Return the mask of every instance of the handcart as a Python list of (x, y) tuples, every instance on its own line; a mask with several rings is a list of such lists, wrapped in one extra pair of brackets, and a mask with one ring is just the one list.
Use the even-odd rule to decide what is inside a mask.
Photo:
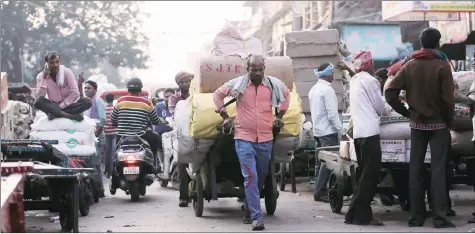
[(2, 171), (1, 184), (1, 214), (2, 218), (1, 225), (1, 232), (16, 233), (21, 233), (25, 232), (23, 196), (24, 192), (24, 183), (27, 172), (31, 172), (33, 169), (33, 163), (29, 162), (18, 162), (14, 163), (2, 163), (1, 166)]
[(94, 186), (94, 168), (85, 168), (84, 160), (71, 159), (55, 149), (51, 144), (57, 144), (59, 141), (43, 140), (14, 140), (2, 139), (1, 148), (4, 162), (30, 161), (34, 163), (33, 172), (26, 174), (24, 194), (24, 204), (25, 210), (48, 210), (52, 212), (59, 212), (60, 220), (60, 224), (63, 231), (69, 231), (78, 232), (78, 209), (82, 216), (88, 215), (93, 200)]
[[(340, 156), (339, 151), (341, 146), (332, 146), (330, 147), (321, 147), (316, 149), (319, 160), (323, 161), (328, 169), (332, 171), (328, 184), (328, 191), (331, 209), (335, 213), (340, 213), (343, 206), (343, 197), (353, 195), (353, 191), (357, 184), (359, 171), (357, 162)], [(377, 191), (382, 198), (383, 203), (390, 202), (386, 199), (394, 194), (398, 195), (398, 199), (402, 210), (406, 211), (409, 209), (408, 188), (408, 172), (409, 166), (407, 163), (391, 162), (383, 162), (380, 177), (380, 181), (377, 188)]]
[[(192, 180), (190, 183), (190, 196), (196, 217), (202, 217), (204, 205), (204, 200), (211, 201), (220, 198), (232, 197), (245, 198), (244, 185), (244, 179), (241, 172), (239, 160), (235, 151), (233, 134), (229, 135), (219, 133), (204, 161), (192, 166), (187, 170)], [(269, 165), (269, 171), (263, 187), (261, 191), (261, 198), (265, 198), (265, 205), (267, 214), (271, 215), (275, 212), (277, 205), (277, 199), (279, 195), (277, 187), (275, 168), (274, 153), (273, 151)]]

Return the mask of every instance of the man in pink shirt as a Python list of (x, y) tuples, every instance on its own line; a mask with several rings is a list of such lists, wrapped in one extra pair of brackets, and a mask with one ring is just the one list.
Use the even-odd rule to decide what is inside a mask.
[[(236, 98), (237, 112), (234, 129), (235, 147), (241, 166), (241, 170), (244, 178), (244, 182), (246, 198), (246, 206), (249, 212), (244, 219), (244, 223), (252, 223), (252, 230), (263, 230), (264, 226), (260, 203), (260, 192), (262, 189), (267, 175), (273, 144), (273, 129), (280, 129), (283, 125), (282, 118), (289, 106), (290, 98), (290, 92), (283, 82), (276, 78), (264, 75), (265, 65), (264, 57), (255, 55), (250, 57), (247, 63), (247, 68), (248, 74), (229, 81), (214, 92), (214, 100), (217, 110), (224, 119), (223, 128), (226, 133), (234, 126), (233, 121), (229, 116), (223, 107), (225, 97), (230, 96)], [(273, 112), (273, 108), (280, 108), (274, 120)]]
[(36, 95), (39, 97), (35, 100), (34, 107), (48, 115), (49, 119), (63, 117), (79, 121), (83, 120), (81, 113), (89, 109), (93, 105), (90, 99), (86, 97), (80, 97), (80, 93), (77, 82), (72, 71), (64, 66), (60, 64), (60, 55), (56, 52), (49, 52), (45, 57), (45, 62), (46, 62), (44, 71), (37, 75), (37, 86)]

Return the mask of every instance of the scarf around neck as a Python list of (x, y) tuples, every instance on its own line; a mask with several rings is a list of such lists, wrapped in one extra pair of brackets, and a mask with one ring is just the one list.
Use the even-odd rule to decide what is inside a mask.
[(97, 103), (95, 102), (97, 102), (96, 97), (97, 99), (96, 95), (98, 94), (96, 94), (91, 98), (92, 104), (91, 109), (89, 115), (90, 118), (93, 119), (99, 119), (97, 107)]

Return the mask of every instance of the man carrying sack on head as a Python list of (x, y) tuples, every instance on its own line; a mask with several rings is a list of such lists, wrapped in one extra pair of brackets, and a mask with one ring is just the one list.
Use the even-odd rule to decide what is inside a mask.
[[(284, 124), (282, 119), (289, 106), (290, 100), (290, 92), (283, 82), (276, 78), (265, 75), (265, 62), (262, 56), (254, 55), (249, 58), (247, 65), (248, 74), (229, 81), (217, 90), (215, 92), (213, 97), (217, 110), (224, 120), (223, 129), (226, 132), (230, 132), (233, 126), (233, 121), (227, 113), (224, 104), (224, 99), (229, 96), (235, 97), (237, 109), (235, 130), (234, 135), (236, 152), (240, 161), (242, 174), (244, 178), (244, 183), (246, 199), (245, 202), (250, 214), (246, 214), (244, 218), (244, 223), (248, 224), (252, 224), (252, 230), (263, 230), (264, 226), (260, 203), (260, 192), (262, 189), (266, 178), (273, 146), (274, 130), (282, 128)], [(274, 120), (273, 111), (274, 108), (279, 109)]]

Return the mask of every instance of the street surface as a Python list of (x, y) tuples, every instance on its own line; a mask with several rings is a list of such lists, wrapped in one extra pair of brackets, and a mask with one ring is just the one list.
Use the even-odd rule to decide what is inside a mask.
[[(130, 197), (119, 189), (114, 197), (107, 190), (106, 198), (101, 199), (99, 203), (92, 206), (89, 216), (79, 218), (79, 232), (251, 232), (251, 226), (242, 224), (240, 204), (235, 198), (222, 199), (218, 201), (205, 202), (203, 217), (199, 218), (194, 216), (193, 207), (178, 208), (178, 192), (170, 188), (162, 188), (156, 182), (148, 188), (146, 196), (136, 203), (130, 202)], [(433, 229), (431, 220), (427, 219), (424, 227), (418, 228), (407, 228), (408, 214), (400, 210), (399, 205), (394, 205), (390, 207), (384, 206), (378, 202), (373, 208), (375, 218), (383, 221), (386, 226), (378, 227), (369, 227), (348, 225), (344, 224), (344, 215), (332, 213), (329, 204), (314, 201), (308, 182), (302, 182), (297, 185), (298, 194), (290, 193), (290, 185), (287, 185), (286, 191), (281, 192), (278, 202), (277, 210), (274, 216), (263, 216), (267, 232), (448, 232), (467, 232), (475, 226), (467, 223), (467, 221), (475, 210), (475, 194), (472, 188), (467, 186), (458, 186), (451, 192), (451, 196), (454, 201), (457, 216), (450, 219), (456, 224), (457, 228), (449, 229)], [(57, 214), (46, 211), (26, 211), (26, 232), (61, 232), (59, 223), (55, 218)], [(346, 201), (342, 213), (346, 212), (348, 208)], [(261, 199), (263, 210), (265, 210), (263, 201)]]

